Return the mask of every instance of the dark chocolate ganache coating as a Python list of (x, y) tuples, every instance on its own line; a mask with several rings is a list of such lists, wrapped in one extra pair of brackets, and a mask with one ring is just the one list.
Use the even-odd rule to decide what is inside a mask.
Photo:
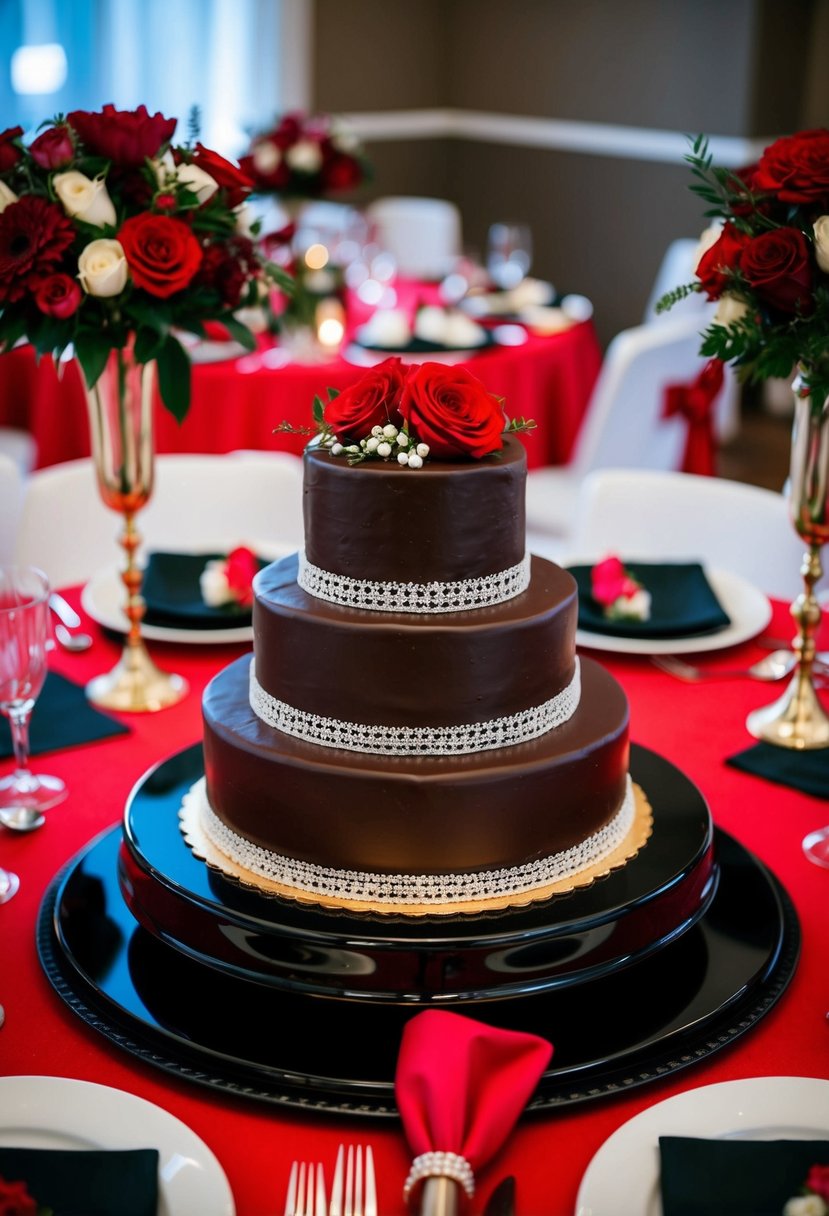
[(267, 693), (293, 708), (349, 722), (395, 726), (439, 726), (481, 722), (525, 711), (545, 703), (569, 684), (574, 674), (578, 591), (571, 575), (545, 559), (532, 557), (530, 588), (505, 603), (464, 612), (440, 614), (391, 614), (340, 607), (310, 596), (296, 584), (297, 559), (295, 554), (269, 566), (256, 577), (253, 616), (257, 679)]
[(394, 757), (360, 754), (302, 743), (262, 723), (248, 706), (249, 655), (217, 674), (203, 696), (205, 770), (209, 800), (218, 817), (240, 835), (277, 853), (330, 867), (381, 873), (434, 874), (480, 870), (519, 865), (575, 846), (610, 820), (623, 800), (628, 768), (628, 703), (622, 689), (603, 667), (589, 659), (581, 659), (583, 694), (579, 708), (569, 721), (534, 740), (511, 747), (451, 757)]
[(305, 548), (308, 562), (326, 571), (371, 581), (428, 583), (476, 578), (510, 569), (522, 560), (525, 550), (525, 502), (526, 452), (519, 439), (507, 435), (501, 454), (473, 461), (453, 463), (427, 460), (418, 471), (402, 467), (394, 461), (369, 460), (351, 467), (344, 456), (334, 457), (324, 448), (308, 448), (304, 457), (304, 514)]

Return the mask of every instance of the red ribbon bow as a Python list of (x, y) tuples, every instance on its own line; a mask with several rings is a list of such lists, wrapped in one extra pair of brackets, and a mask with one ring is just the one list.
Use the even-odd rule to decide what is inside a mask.
[(723, 385), (724, 375), (724, 362), (716, 357), (708, 361), (694, 381), (689, 384), (670, 385), (665, 390), (662, 415), (664, 420), (679, 415), (687, 419), (688, 425), (685, 449), (680, 471), (709, 476), (715, 475), (715, 443), (713, 423), (713, 405)]

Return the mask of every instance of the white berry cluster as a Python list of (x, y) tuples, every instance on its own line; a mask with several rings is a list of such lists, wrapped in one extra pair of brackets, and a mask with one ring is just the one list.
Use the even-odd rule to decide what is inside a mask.
[(392, 422), (383, 426), (375, 425), (372, 429), (370, 436), (356, 444), (343, 445), (334, 435), (328, 441), (329, 450), (333, 456), (345, 455), (351, 463), (358, 463), (367, 458), (394, 459), (402, 466), (417, 469), (422, 467), (424, 460), (429, 454), (429, 446), (424, 443), (415, 443), (404, 429), (398, 429)]

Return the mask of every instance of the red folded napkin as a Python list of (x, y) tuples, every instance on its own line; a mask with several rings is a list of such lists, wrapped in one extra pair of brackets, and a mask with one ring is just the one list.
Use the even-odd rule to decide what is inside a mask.
[(470, 1196), (474, 1193), (474, 1172), (486, 1163), (503, 1145), (532, 1094), (553, 1053), (552, 1043), (532, 1034), (497, 1029), (467, 1017), (444, 1010), (428, 1010), (412, 1018), (404, 1028), (396, 1069), (395, 1096), (407, 1139), (415, 1157), (403, 1194), (407, 1200), (418, 1183), (430, 1176), (452, 1177)]

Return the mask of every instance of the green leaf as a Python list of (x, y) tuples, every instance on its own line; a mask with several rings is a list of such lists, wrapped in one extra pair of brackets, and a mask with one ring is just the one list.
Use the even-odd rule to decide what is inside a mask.
[(146, 363), (158, 358), (167, 336), (162, 332), (142, 325), (136, 332), (134, 352), (136, 360), (140, 363)]
[(75, 354), (80, 364), (87, 387), (91, 388), (96, 384), (106, 365), (111, 349), (108, 342), (97, 332), (87, 332), (77, 333), (74, 343)]
[(321, 426), (324, 422), (324, 404), (321, 398), (316, 394), (313, 400), (312, 415), (314, 422)]
[(190, 361), (180, 343), (172, 335), (168, 335), (159, 352), (157, 360), (160, 394), (164, 405), (180, 424), (188, 413), (190, 403)]
[(249, 328), (237, 318), (231, 314), (223, 315), (220, 319), (220, 323), (224, 325), (233, 339), (234, 339), (248, 351), (254, 351), (256, 348), (256, 340), (255, 336)]

